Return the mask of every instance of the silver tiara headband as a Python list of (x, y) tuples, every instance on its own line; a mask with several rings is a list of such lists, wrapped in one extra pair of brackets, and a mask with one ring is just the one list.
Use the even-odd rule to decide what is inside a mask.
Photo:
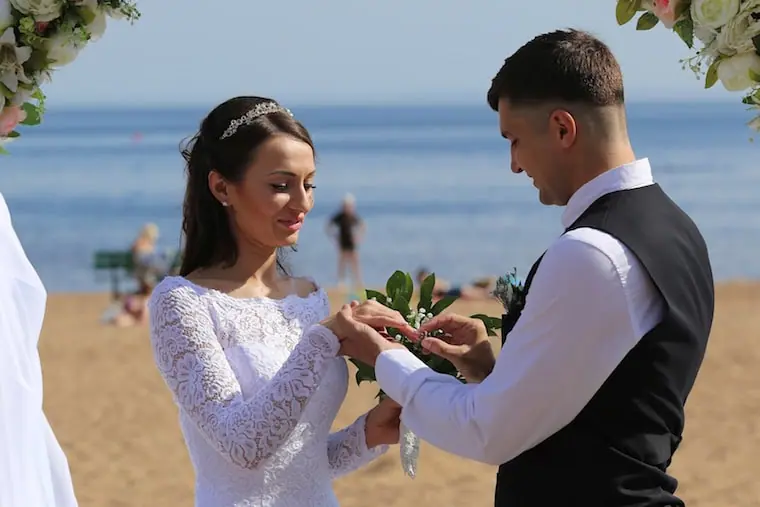
[(291, 111), (272, 101), (259, 103), (241, 117), (231, 121), (231, 123), (221, 136), (220, 140), (228, 138), (235, 134), (241, 126), (249, 125), (258, 117), (268, 114), (278, 112), (283, 112), (288, 114), (292, 117), (293, 115)]

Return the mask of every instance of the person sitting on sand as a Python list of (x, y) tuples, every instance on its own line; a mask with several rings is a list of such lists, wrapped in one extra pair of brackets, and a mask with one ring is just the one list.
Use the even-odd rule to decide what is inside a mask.
[(159, 235), (159, 230), (157, 225), (153, 223), (147, 223), (143, 227), (132, 245), (131, 249), (134, 267), (134, 275), (139, 285), (145, 284), (153, 286), (169, 272), (170, 268), (165, 255), (156, 251), (156, 245)]
[[(452, 296), (466, 300), (480, 300), (490, 298), (495, 287), (496, 277), (485, 277), (477, 279), (471, 284), (459, 286), (453, 286), (447, 280), (436, 277), (435, 284), (433, 290), (433, 299), (437, 300), (447, 296)], [(423, 267), (418, 270), (416, 277), (418, 285), (431, 273), (428, 269)]]
[(127, 327), (146, 324), (148, 321), (148, 310), (147, 303), (154, 286), (141, 281), (138, 290), (124, 298), (116, 314), (105, 318), (106, 323), (114, 325), (118, 327)]

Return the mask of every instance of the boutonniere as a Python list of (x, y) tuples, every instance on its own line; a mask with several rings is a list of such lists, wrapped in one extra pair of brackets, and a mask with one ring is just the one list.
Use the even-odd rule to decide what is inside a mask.
[(497, 279), (495, 288), (493, 294), (503, 305), (506, 315), (512, 315), (519, 314), (522, 310), (525, 304), (526, 292), (523, 282), (518, 279), (515, 267), (512, 272), (502, 276)]

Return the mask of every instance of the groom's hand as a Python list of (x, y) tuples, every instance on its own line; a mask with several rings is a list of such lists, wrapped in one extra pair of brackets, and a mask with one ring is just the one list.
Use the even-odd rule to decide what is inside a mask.
[(460, 315), (447, 313), (439, 315), (424, 323), (419, 330), (422, 334), (442, 329), (444, 335), (440, 337), (425, 337), (420, 341), (424, 349), (448, 360), (456, 367), (469, 383), (479, 383), (492, 372), (495, 362), (495, 356), (484, 324), (481, 320), (465, 317)]

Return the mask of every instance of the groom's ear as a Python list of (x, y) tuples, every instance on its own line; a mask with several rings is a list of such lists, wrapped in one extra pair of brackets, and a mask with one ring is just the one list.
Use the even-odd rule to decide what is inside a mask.
[(575, 141), (577, 133), (577, 126), (574, 118), (569, 112), (562, 110), (555, 110), (550, 116), (550, 124), (549, 126), (551, 135), (556, 138), (562, 147), (567, 148), (571, 146)]

